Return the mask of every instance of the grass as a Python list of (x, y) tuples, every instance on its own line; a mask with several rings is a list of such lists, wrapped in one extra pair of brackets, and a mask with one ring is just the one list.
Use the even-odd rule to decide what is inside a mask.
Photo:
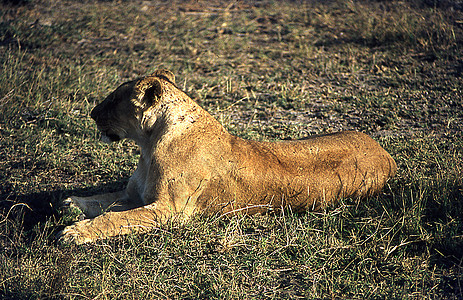
[[(462, 181), (463, 129), (463, 14), (459, 6), (450, 2), (415, 1), (395, 2), (374, 1), (254, 2), (131, 2), (33, 0), (1, 3), (0, 18), (0, 298), (10, 299), (283, 298), (424, 299), (463, 299), (463, 186)], [(127, 141), (107, 146), (98, 142), (97, 130), (88, 115), (93, 106), (120, 83), (149, 73), (158, 68), (168, 68), (176, 74), (178, 85), (221, 121), (229, 131), (242, 137), (263, 140), (300, 138), (313, 134), (351, 129), (370, 133), (397, 160), (399, 172), (381, 194), (359, 202), (347, 199), (325, 211), (296, 215), (288, 211), (265, 215), (226, 218), (199, 216), (184, 226), (170, 224), (141, 236), (122, 237), (83, 246), (60, 246), (55, 243), (55, 233), (71, 221), (59, 212), (59, 201), (68, 195), (87, 195), (121, 189), (134, 169), (138, 156), (135, 144)]]

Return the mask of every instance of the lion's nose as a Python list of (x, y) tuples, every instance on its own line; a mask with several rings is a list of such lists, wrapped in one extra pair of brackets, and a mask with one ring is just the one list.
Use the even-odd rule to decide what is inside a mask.
[(95, 121), (97, 121), (99, 117), (101, 109), (99, 104), (98, 106), (97, 104), (97, 106), (93, 108), (90, 114), (91, 118)]

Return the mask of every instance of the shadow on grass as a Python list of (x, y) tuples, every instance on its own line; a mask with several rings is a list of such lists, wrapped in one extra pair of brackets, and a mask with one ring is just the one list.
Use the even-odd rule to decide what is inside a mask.
[(37, 224), (45, 222), (51, 218), (57, 221), (61, 218), (59, 211), (61, 201), (70, 196), (87, 196), (112, 192), (124, 189), (128, 181), (128, 178), (93, 187), (68, 190), (62, 190), (48, 191), (26, 194), (22, 195), (0, 194), (0, 222), (11, 221), (18, 223), (22, 230), (27, 231), (32, 230)]
[(456, 263), (461, 265), (463, 261), (463, 186), (460, 181), (452, 184), (441, 182), (434, 187), (436, 192), (441, 192), (426, 200), (422, 221), (425, 225), (424, 228), (433, 234), (431, 242), (435, 250), (439, 255), (437, 256), (436, 263), (443, 264), (451, 264)]

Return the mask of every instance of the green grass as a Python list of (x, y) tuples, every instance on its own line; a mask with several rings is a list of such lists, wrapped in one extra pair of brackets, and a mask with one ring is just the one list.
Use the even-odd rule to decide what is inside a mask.
[[(15, 6), (4, 0), (0, 8), (0, 298), (12, 299), (281, 298), (426, 299), (463, 299), (463, 95), (463, 11), (449, 2), (416, 1), (394, 2), (381, 1), (259, 2), (160, 2), (54, 1), (30, 0)], [(121, 237), (84, 246), (60, 246), (55, 243), (55, 234), (71, 221), (59, 211), (59, 201), (70, 195), (87, 195), (122, 189), (135, 167), (138, 156), (134, 143), (127, 141), (107, 146), (98, 141), (96, 127), (88, 115), (93, 106), (121, 83), (149, 73), (158, 68), (168, 68), (176, 74), (178, 85), (212, 114), (234, 135), (261, 140), (300, 138), (313, 134), (351, 129), (370, 133), (398, 161), (398, 173), (381, 194), (359, 202), (347, 199), (325, 211), (296, 215), (288, 211), (260, 216), (240, 216), (229, 218), (199, 216), (182, 227), (172, 223), (144, 235)]]

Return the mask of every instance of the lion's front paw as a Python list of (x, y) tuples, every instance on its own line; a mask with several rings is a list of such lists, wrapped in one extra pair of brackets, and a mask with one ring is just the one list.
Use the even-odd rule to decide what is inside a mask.
[(75, 202), (73, 198), (74, 197), (70, 197), (64, 200), (63, 199), (60, 209), (61, 212), (65, 221), (68, 222), (72, 222), (84, 220), (85, 216), (84, 212), (82, 210)]
[(68, 226), (63, 229), (58, 235), (58, 242), (62, 244), (78, 244), (78, 245), (87, 243), (95, 241), (98, 238), (92, 232), (87, 230), (90, 220), (84, 220), (78, 222), (73, 225)]

